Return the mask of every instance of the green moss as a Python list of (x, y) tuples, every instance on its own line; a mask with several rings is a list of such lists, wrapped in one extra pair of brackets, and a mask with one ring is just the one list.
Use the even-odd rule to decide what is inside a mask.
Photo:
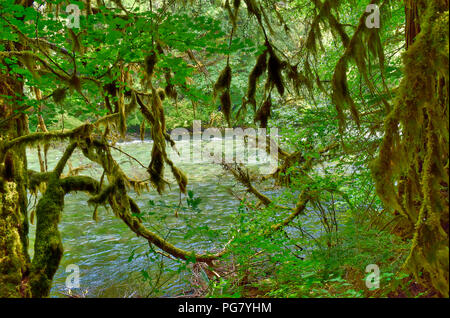
[(223, 91), (230, 88), (232, 76), (232, 70), (228, 63), (226, 66), (221, 72), (214, 86), (214, 96), (216, 96), (222, 92)]
[(448, 191), (448, 170), (444, 167), (448, 161), (448, 120), (448, 89), (435, 89), (439, 86), (448, 87), (448, 6), (438, 0), (425, 2), (421, 1), (417, 4), (421, 15), (421, 31), (403, 56), (405, 75), (401, 83), (392, 109), (385, 123), (385, 134), (378, 158), (372, 163), (372, 170), (378, 194), (386, 206), (400, 213), (403, 217), (399, 222), (406, 222), (413, 235), (412, 246), (404, 268), (415, 274), (417, 280), (433, 288), (446, 298), (449, 294), (448, 260), (448, 248), (449, 242), (448, 231), (443, 228), (448, 223), (449, 215), (448, 200), (441, 195), (441, 191)]
[(19, 204), (19, 195), (16, 184), (12, 182), (5, 182), (4, 187), (4, 191), (0, 193), (0, 252), (0, 297), (25, 297), (30, 296), (29, 291), (25, 286), (21, 291), (22, 282), (24, 274), (27, 271), (28, 261), (21, 236), (20, 229), (17, 225), (23, 222)]
[(50, 181), (47, 189), (43, 196), (39, 201), (36, 208), (36, 213), (37, 221), (35, 245), (30, 277), (30, 284), (33, 297), (45, 297), (49, 295), (50, 290), (53, 277), (57, 270), (63, 254), (63, 248), (61, 236), (58, 230), (58, 224), (60, 220), (64, 204), (64, 196), (65, 192), (55, 179)]
[(247, 97), (247, 101), (251, 104), (253, 105), (254, 109), (256, 109), (256, 102), (255, 98), (257, 81), (263, 75), (267, 68), (267, 50), (265, 50), (257, 59), (257, 61), (249, 76), (248, 84)]

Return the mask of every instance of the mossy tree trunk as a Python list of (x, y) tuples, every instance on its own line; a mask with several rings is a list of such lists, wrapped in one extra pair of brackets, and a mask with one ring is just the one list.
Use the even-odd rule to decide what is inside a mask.
[[(28, 253), (28, 229), (27, 208), (26, 175), (27, 165), (25, 147), (21, 146), (9, 150), (6, 154), (2, 154), (0, 164), (0, 297), (27, 297), (31, 295), (27, 282), (30, 264), (30, 259)], [(22, 94), (23, 88), (22, 82), (18, 78), (5, 74), (0, 74), (0, 117), (0, 121), (12, 117), (17, 106), (15, 94)], [(24, 135), (27, 130), (27, 123), (26, 116), (22, 114), (11, 119), (0, 127), (0, 140), (9, 140)], [(4, 96), (11, 96), (10, 101)]]
[(415, 275), (416, 280), (445, 297), (449, 296), (449, 278), (448, 274), (449, 258), (449, 204), (448, 200), (449, 174), (449, 110), (448, 87), (449, 83), (448, 26), (449, 0), (408, 1), (406, 3), (406, 41), (407, 49), (403, 56), (403, 62), (405, 75), (399, 86), (393, 109), (388, 115), (385, 122), (385, 134), (380, 150), (379, 156), (373, 163), (372, 170), (379, 196), (385, 204), (399, 215), (398, 222), (394, 232), (412, 240), (411, 249), (403, 267)]

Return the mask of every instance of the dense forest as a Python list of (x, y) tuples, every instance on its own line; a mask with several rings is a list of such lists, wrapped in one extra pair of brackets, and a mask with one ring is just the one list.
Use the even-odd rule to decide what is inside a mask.
[(449, 0), (89, 0), (0, 0), (0, 297), (259, 297), (282, 298), (449, 297)]

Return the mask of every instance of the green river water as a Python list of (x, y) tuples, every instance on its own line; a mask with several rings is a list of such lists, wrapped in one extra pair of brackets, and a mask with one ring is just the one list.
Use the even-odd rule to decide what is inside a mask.
[[(60, 266), (55, 276), (51, 293), (51, 297), (64, 297), (66, 279), (71, 272), (66, 272), (67, 265), (76, 264), (80, 270), (80, 288), (72, 291), (78, 294), (84, 293), (88, 297), (173, 296), (189, 290), (189, 271), (176, 272), (180, 266), (178, 262), (162, 257), (152, 261), (145, 255), (149, 249), (146, 241), (132, 233), (122, 221), (104, 208), (99, 208), (99, 223), (92, 219), (93, 207), (87, 205), (88, 196), (83, 193), (66, 194), (64, 211), (59, 228), (63, 238), (64, 254)], [(233, 223), (233, 214), (239, 206), (239, 201), (231, 195), (227, 189), (242, 190), (239, 184), (218, 165), (210, 163), (194, 163), (175, 159), (175, 164), (185, 172), (189, 180), (188, 189), (193, 191), (195, 196), (201, 198), (198, 212), (187, 208), (180, 211), (180, 217), (175, 217), (173, 205), (178, 205), (180, 201), (180, 193), (170, 173), (166, 168), (166, 177), (171, 183), (171, 187), (162, 197), (153, 189), (144, 192), (139, 196), (131, 190), (131, 196), (135, 198), (143, 212), (152, 212), (152, 216), (146, 217), (145, 226), (161, 234), (178, 247), (198, 251), (211, 251), (219, 248), (229, 240), (227, 231)], [(132, 141), (118, 144), (120, 148), (146, 165), (150, 160), (152, 141)], [(119, 151), (113, 150), (113, 156), (129, 176), (144, 179), (148, 178), (144, 168)], [(141, 271), (145, 270), (150, 278), (150, 282), (154, 282), (160, 271), (160, 266), (164, 266), (165, 270), (159, 281), (169, 280), (157, 292), (153, 291)], [(48, 156), (48, 165), (51, 170), (62, 154), (62, 147), (55, 147), (50, 149)], [(213, 231), (217, 237), (212, 238), (201, 233), (189, 232), (191, 222)], [(29, 169), (39, 171), (36, 149), (28, 149)], [(73, 167), (91, 163), (77, 150), (70, 160)], [(94, 165), (81, 173), (99, 179), (102, 172), (99, 166)], [(30, 234), (30, 253), (33, 254), (35, 225), (31, 225)], [(176, 143), (179, 150), (189, 150), (189, 141), (181, 141)], [(181, 204), (187, 205), (183, 195)], [(30, 208), (35, 200), (30, 197)], [(149, 203), (150, 199), (154, 202), (153, 207)], [(186, 239), (186, 233), (192, 234)]]

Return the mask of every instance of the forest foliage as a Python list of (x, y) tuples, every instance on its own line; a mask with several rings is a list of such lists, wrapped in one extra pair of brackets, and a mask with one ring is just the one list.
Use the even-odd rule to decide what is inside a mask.
[[(345, 297), (448, 297), (448, 185), (449, 181), (448, 20), (448, 0), (417, 1), (317, 0), (209, 0), (81, 0), (4, 0), (0, 2), (0, 220), (0, 234), (8, 233), (0, 244), (6, 252), (6, 261), (0, 261), (0, 296), (47, 297), (64, 250), (58, 226), (64, 207), (64, 195), (76, 191), (87, 192), (94, 219), (98, 221), (99, 206), (109, 206), (131, 231), (148, 242), (152, 253), (179, 260), (180, 264), (195, 263), (193, 270), (200, 296)], [(227, 234), (229, 241), (211, 252), (184, 251), (145, 226), (145, 220), (158, 205), (140, 206), (130, 194), (153, 190), (163, 197), (169, 185), (164, 172), (169, 170), (186, 202), (186, 209), (198, 210), (201, 194), (188, 191), (189, 175), (174, 164), (166, 149), (177, 146), (168, 133), (176, 127), (192, 127), (193, 120), (202, 120), (203, 127), (255, 127), (280, 129), (279, 166), (272, 175), (259, 176), (242, 165), (223, 163), (222, 168), (246, 190), (232, 193), (241, 203)], [(149, 177), (140, 181), (130, 178), (112, 155), (112, 149), (131, 133), (153, 140), (145, 165)], [(104, 171), (100, 180), (70, 171), (66, 165), (75, 148)], [(369, 289), (365, 283), (369, 263), (382, 267), (381, 288)], [(23, 153), (26, 146), (37, 148), (41, 171), (29, 171)], [(55, 169), (48, 169), (46, 156), (50, 145), (66, 145)], [(28, 223), (36, 220), (37, 228), (33, 259), (27, 253)], [(380, 9), (380, 27), (368, 27), (368, 4)], [(69, 3), (80, 9), (79, 26), (68, 27)], [(38, 204), (28, 209), (27, 191), (35, 196)], [(205, 231), (200, 224), (189, 224), (192, 231)], [(217, 238), (215, 231), (205, 230), (211, 241)], [(7, 213), (16, 215), (18, 222), (7, 221)], [(143, 279), (152, 281), (145, 269)]]

